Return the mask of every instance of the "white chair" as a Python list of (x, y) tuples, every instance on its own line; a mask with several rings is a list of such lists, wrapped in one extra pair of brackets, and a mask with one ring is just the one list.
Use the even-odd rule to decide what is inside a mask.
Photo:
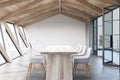
[(27, 73), (27, 77), (30, 73), (30, 76), (35, 66), (36, 65), (40, 65), (41, 69), (45, 72), (44, 73), (46, 72), (45, 65), (43, 64), (46, 64), (45, 57), (46, 56), (40, 55), (36, 55), (32, 56), (29, 60), (30, 61)]
[(85, 54), (87, 50), (87, 46), (83, 46), (85, 47), (81, 46), (81, 51), (76, 54), (73, 54), (71, 55), (72, 57), (80, 55), (84, 55)]
[(81, 50), (81, 52), (78, 52), (78, 55), (84, 55), (85, 54), (87, 50), (87, 46), (84, 46)]
[(81, 53), (83, 48), (83, 45), (80, 45), (78, 50), (76, 51), (79, 53)]
[(74, 50), (79, 51), (80, 47), (80, 44), (78, 44), (76, 49)]
[(81, 56), (82, 55), (74, 56), (73, 58), (73, 62), (74, 64), (73, 71), (77, 72), (76, 71), (78, 64), (84, 64), (84, 65), (87, 70), (87, 72), (90, 76), (90, 72), (89, 65), (88, 65), (91, 52), (91, 48), (88, 48), (86, 54)]

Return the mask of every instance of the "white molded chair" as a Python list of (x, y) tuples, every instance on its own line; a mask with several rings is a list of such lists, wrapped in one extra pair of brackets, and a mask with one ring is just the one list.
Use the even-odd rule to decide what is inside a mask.
[(78, 44), (76, 49), (74, 50), (78, 51), (80, 48), (80, 44)]
[(40, 52), (39, 55), (35, 55), (30, 58), (29, 61), (30, 61), (27, 73), (27, 77), (30, 73), (30, 76), (35, 66), (36, 65), (40, 65), (41, 69), (45, 72), (44, 73), (46, 72), (45, 66), (46, 62), (45, 59), (46, 59), (44, 55), (40, 55)]
[(87, 46), (83, 46), (85, 47), (81, 46), (81, 51), (76, 54), (73, 54), (71, 55), (72, 57), (80, 55), (84, 55), (85, 54), (87, 50)]
[(83, 45), (80, 45), (78, 50), (76, 51), (79, 53), (81, 53), (83, 48)]
[(88, 74), (90, 75), (90, 72), (89, 65), (88, 65), (91, 52), (92, 49), (90, 48), (88, 48), (86, 54), (85, 55), (81, 55), (75, 56), (73, 58), (74, 68), (73, 66), (73, 71), (76, 71), (78, 64), (84, 64), (84, 65), (86, 69)]
[(81, 51), (82, 52), (78, 52), (78, 55), (84, 55), (85, 54), (87, 50), (87, 46), (84, 46)]

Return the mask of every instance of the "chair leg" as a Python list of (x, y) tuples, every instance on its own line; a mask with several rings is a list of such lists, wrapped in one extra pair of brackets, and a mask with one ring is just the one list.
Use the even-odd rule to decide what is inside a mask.
[(43, 63), (41, 63), (43, 69), (46, 74), (46, 70), (45, 67)]
[(28, 69), (26, 77), (26, 80), (27, 80), (27, 79), (30, 73), (31, 76), (31, 73), (32, 63), (30, 63)]
[(90, 69), (88, 64), (84, 64), (86, 65), (87, 72), (90, 77)]
[(44, 66), (44, 64), (42, 62), (40, 65), (40, 68), (44, 73), (43, 77), (45, 77), (46, 72)]
[(77, 70), (78, 65), (77, 63), (75, 66), (75, 75)]
[(34, 64), (31, 63), (30, 74), (31, 76), (34, 66)]

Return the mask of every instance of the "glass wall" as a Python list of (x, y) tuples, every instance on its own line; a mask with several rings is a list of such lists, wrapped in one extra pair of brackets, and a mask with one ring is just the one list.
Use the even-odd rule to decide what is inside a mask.
[(97, 41), (98, 46), (97, 47), (98, 49), (97, 54), (98, 56), (102, 56), (102, 52), (103, 44), (103, 24), (102, 20), (103, 22), (103, 17), (101, 15), (99, 18), (98, 16), (97, 23), (98, 23), (97, 26), (98, 30), (97, 34), (98, 32)]
[(119, 64), (119, 58), (120, 56), (119, 55), (120, 53), (118, 53), (120, 50), (119, 46), (120, 46), (119, 42), (120, 44), (120, 12), (119, 8), (118, 8), (114, 10), (113, 13), (113, 51), (114, 49), (113, 55), (114, 53), (113, 57), (113, 61), (115, 64)]
[(93, 46), (94, 52), (95, 50), (96, 51), (96, 48), (97, 48), (97, 54), (96, 53), (96, 52), (94, 53), (95, 54), (103, 57), (103, 62), (104, 64), (113, 65), (118, 65), (116, 66), (120, 65), (120, 8), (117, 6), (110, 8), (109, 7), (105, 8), (104, 16), (99, 16), (101, 17), (96, 18), (92, 21), (93, 23)]

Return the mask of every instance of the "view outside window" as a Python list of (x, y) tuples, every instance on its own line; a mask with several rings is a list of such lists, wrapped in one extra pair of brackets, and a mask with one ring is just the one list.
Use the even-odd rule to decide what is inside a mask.
[(103, 37), (102, 34), (103, 36), (102, 30), (103, 26), (102, 21), (102, 17), (99, 17), (98, 20), (98, 49), (102, 49), (102, 41)]
[(2, 34), (1, 27), (0, 25), (0, 43), (2, 46), (3, 47), (4, 47)]
[(113, 58), (113, 62), (117, 64), (119, 64), (119, 53), (118, 53), (120, 49), (119, 47), (120, 45), (120, 35), (119, 37), (120, 33), (120, 30), (119, 32), (120, 28), (120, 14), (119, 10), (120, 12), (119, 8), (118, 8), (114, 10), (113, 13), (113, 51), (114, 49), (113, 55), (114, 53)]
[(97, 42), (98, 46), (98, 50), (97, 54), (98, 56), (102, 56), (102, 50), (101, 50), (103, 46), (103, 30), (102, 32), (103, 26), (103, 20), (102, 19), (103, 17), (102, 16), (98, 18), (97, 20), (98, 32), (97, 40), (98, 38)]
[[(4, 47), (2, 34), (1, 31), (1, 25), (0, 27), (0, 43), (2, 46), (3, 47)], [(2, 55), (1, 56), (1, 51), (0, 54), (0, 64), (2, 64), (6, 62)]]
[(118, 8), (114, 10), (113, 13), (113, 49), (117, 51), (119, 50), (119, 33), (120, 35), (119, 30), (119, 24), (120, 26), (119, 21), (119, 17), (120, 11), (119, 13), (119, 8)]
[(7, 47), (8, 51), (8, 55), (13, 59), (19, 56), (20, 56), (20, 55), (17, 49), (13, 43), (9, 35), (8, 34), (7, 32), (7, 40), (8, 46)]
[(0, 64), (2, 64), (6, 62), (2, 55), (1, 54), (0, 52)]
[(26, 47), (19, 33), (17, 29), (16, 30), (19, 43), (20, 46), (24, 54), (26, 51)]
[(15, 39), (18, 39), (16, 38), (16, 34), (15, 30), (14, 25), (10, 23), (7, 23), (8, 26), (14, 36)]
[(20, 25), (19, 27), (20, 29), (23, 35), (24, 35), (24, 31), (22, 27)]

